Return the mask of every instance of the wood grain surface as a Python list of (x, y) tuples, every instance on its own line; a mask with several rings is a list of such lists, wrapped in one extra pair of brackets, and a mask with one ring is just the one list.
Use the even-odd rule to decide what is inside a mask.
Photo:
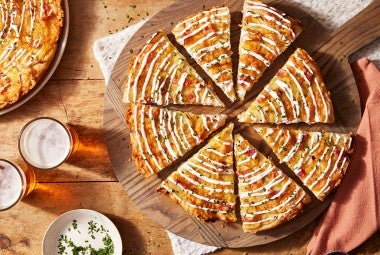
[[(160, 12), (145, 24), (132, 38), (122, 52), (114, 68), (107, 90), (107, 102), (104, 113), (104, 122), (105, 138), (112, 165), (117, 177), (133, 201), (151, 218), (167, 230), (193, 241), (221, 247), (243, 247), (267, 243), (285, 237), (305, 226), (320, 214), (329, 203), (329, 199), (321, 203), (315, 200), (307, 207), (303, 213), (291, 221), (273, 229), (256, 234), (243, 233), (241, 229), (241, 222), (224, 224), (220, 222), (210, 223), (202, 223), (194, 219), (173, 202), (155, 191), (160, 182), (172, 172), (190, 153), (173, 166), (166, 169), (156, 176), (147, 180), (135, 170), (135, 165), (130, 160), (131, 151), (129, 141), (128, 129), (124, 123), (125, 106), (121, 101), (128, 65), (133, 53), (138, 51), (142, 44), (155, 32), (160, 29), (169, 34), (169, 38), (173, 39), (170, 34), (170, 30), (176, 22), (189, 14), (195, 13), (205, 8), (223, 3), (225, 1), (202, 1), (179, 1)], [(226, 104), (226, 108), (211, 109), (192, 106), (174, 108), (188, 111), (217, 112), (228, 114), (238, 127), (234, 131), (240, 131), (262, 150), (268, 153), (269, 151), (248, 126), (237, 123), (234, 117), (249, 105), (251, 101), (264, 85), (286, 60), (296, 47), (301, 47), (305, 49), (313, 56), (320, 67), (333, 101), (336, 117), (336, 123), (332, 125), (317, 125), (309, 126), (300, 124), (291, 126), (316, 130), (328, 130), (340, 132), (355, 132), (360, 122), (361, 117), (359, 96), (348, 62), (347, 56), (364, 45), (376, 39), (379, 35), (379, 1), (375, 2), (345, 25), (334, 34), (330, 34), (306, 13), (283, 0), (270, 3), (302, 22), (304, 31), (296, 41), (269, 69), (253, 90), (249, 92), (243, 102), (229, 103), (217, 88), (215, 89)], [(232, 22), (231, 27), (233, 58), (235, 69), (237, 65), (237, 52), (240, 30), (241, 11), (243, 1), (239, 0), (229, 1)], [(203, 78), (208, 79), (193, 61), (189, 61), (201, 74)], [(190, 60), (188, 55), (177, 45), (181, 52)], [(289, 169), (285, 169), (286, 173), (294, 177)], [(358, 33), (362, 35), (362, 40), (357, 40)]]

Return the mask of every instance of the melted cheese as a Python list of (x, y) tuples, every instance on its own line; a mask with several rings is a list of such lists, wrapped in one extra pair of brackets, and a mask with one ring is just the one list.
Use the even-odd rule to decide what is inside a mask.
[(243, 100), (246, 92), (251, 89), (267, 68), (295, 39), (302, 30), (296, 21), (290, 18), (285, 17), (285, 14), (278, 10), (265, 4), (255, 1), (245, 0), (243, 10), (242, 29), (240, 37), (239, 52), (239, 63), (237, 79), (237, 89), (240, 100)]
[(185, 48), (192, 57), (204, 70), (211, 78), (223, 91), (227, 95), (231, 101), (235, 101), (234, 83), (233, 85), (232, 68), (230, 34), (230, 15), (228, 7), (224, 5), (222, 6), (213, 8), (188, 17), (176, 24), (172, 31), (178, 43), (185, 47)]
[[(189, 159), (186, 161), (163, 182), (160, 186), (161, 191), (165, 190), (165, 193), (169, 194), (172, 199), (176, 201), (191, 214), (203, 220), (210, 220), (216, 217), (222, 220), (235, 221), (234, 208), (236, 203), (234, 193), (234, 178), (232, 148), (233, 148), (232, 133), (233, 124), (231, 124), (216, 135), (201, 149)], [(200, 211), (215, 212), (209, 214)]]
[[(214, 208), (207, 207), (193, 204), (193, 203), (187, 201), (182, 199), (181, 197), (176, 194), (171, 192), (170, 188), (166, 185), (162, 185), (162, 189), (163, 188), (169, 192), (170, 192), (173, 197), (179, 202), (189, 207), (206, 211), (217, 212), (217, 211), (221, 213), (228, 213), (228, 211), (226, 210), (221, 209), (217, 210)], [(232, 206), (234, 206), (233, 202), (231, 205)]]
[(276, 123), (274, 124), (287, 123), (285, 124), (304, 122), (310, 124), (317, 122), (330, 123), (334, 121), (334, 115), (331, 100), (319, 72), (316, 64), (307, 53), (308, 52), (298, 48), (285, 64), (264, 88), (264, 89), (251, 104), (247, 110), (238, 116), (239, 122), (258, 123)]
[(199, 115), (191, 113), (185, 113), (177, 111), (173, 111), (152, 106), (136, 104), (130, 106), (127, 113), (128, 123), (131, 130), (131, 140), (133, 144), (134, 157), (139, 169), (144, 175), (149, 176), (161, 170), (171, 164), (181, 156), (200, 143), (209, 135), (218, 128), (225, 123), (226, 115)]
[[(237, 169), (240, 204), (240, 208), (243, 224), (243, 230), (246, 232), (255, 232), (276, 226), (281, 223), (292, 218), (299, 213), (302, 205), (311, 201), (304, 191), (291, 179), (283, 174), (273, 163), (260, 153), (247, 141), (241, 135), (237, 134), (235, 138), (234, 152)], [(274, 130), (265, 132), (268, 136), (273, 135)]]
[[(251, 221), (247, 220), (242, 224), (257, 224), (266, 222), (271, 221), (280, 220), (284, 218), (291, 213), (293, 213), (296, 207), (304, 198), (304, 191), (301, 191), (303, 194), (297, 198), (293, 200), (296, 200), (294, 201), (290, 201), (296, 196), (292, 196), (289, 198), (284, 202), (274, 208), (273, 208), (269, 210), (261, 211), (261, 213), (253, 214), (246, 213), (242, 215), (243, 217), (247, 218), (252, 217), (258, 214), (269, 213), (283, 208), (287, 209), (286, 208), (287, 203), (292, 202), (290, 208), (285, 211), (275, 215), (271, 217), (265, 218), (261, 220), (255, 221)], [(297, 187), (297, 191), (299, 191), (300, 187)]]
[(261, 136), (271, 147), (280, 160), (280, 162), (285, 162), (299, 177), (306, 186), (322, 201), (334, 187), (338, 185), (346, 170), (349, 150), (351, 145), (352, 139), (350, 134), (342, 134), (327, 132), (316, 132), (296, 130), (271, 129), (272, 135), (267, 136), (269, 128), (261, 128), (256, 130)]
[(223, 106), (223, 104), (211, 89), (187, 62), (162, 31), (159, 31), (152, 36), (132, 58), (128, 72), (124, 93), (123, 101), (127, 103), (155, 103), (159, 105), (180, 104), (197, 104), (219, 106)]
[(49, 1), (43, 0), (38, 1), (34, 0), (14, 0), (10, 1), (0, 0), (0, 68), (1, 72), (0, 83), (0, 108), (13, 104), (34, 87), (44, 75), (54, 57), (63, 24), (63, 13), (60, 0), (53, 0)]

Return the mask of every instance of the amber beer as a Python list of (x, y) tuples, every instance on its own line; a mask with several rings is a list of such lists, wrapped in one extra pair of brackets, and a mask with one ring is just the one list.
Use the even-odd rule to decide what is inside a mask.
[(58, 166), (64, 162), (78, 149), (79, 143), (77, 134), (72, 126), (66, 125), (55, 119), (47, 117), (41, 117), (33, 120), (26, 124), (22, 130), (19, 139), (19, 149), (24, 160), (34, 167), (41, 169), (50, 169)]
[(21, 199), (27, 195), (34, 189), (35, 185), (35, 175), (33, 169), (26, 166), (22, 168), (18, 165), (4, 159), (0, 159), (0, 211), (6, 210), (12, 207), (18, 203)]

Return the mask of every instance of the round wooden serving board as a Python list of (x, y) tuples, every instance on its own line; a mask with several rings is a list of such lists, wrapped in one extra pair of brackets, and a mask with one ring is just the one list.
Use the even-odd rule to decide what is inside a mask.
[[(220, 222), (210, 223), (203, 223), (191, 217), (175, 203), (168, 198), (156, 192), (156, 188), (162, 180), (201, 146), (194, 149), (173, 166), (164, 170), (158, 175), (147, 180), (139, 173), (131, 159), (131, 149), (129, 139), (129, 131), (124, 120), (126, 105), (122, 103), (122, 92), (128, 66), (131, 57), (151, 35), (161, 28), (173, 40), (170, 30), (179, 20), (190, 14), (198, 12), (205, 8), (227, 3), (220, 0), (201, 0), (191, 1), (181, 0), (163, 10), (153, 17), (136, 33), (125, 47), (116, 63), (107, 88), (104, 111), (104, 131), (106, 144), (113, 169), (118, 179), (128, 194), (141, 209), (153, 220), (169, 231), (193, 241), (221, 247), (247, 247), (267, 243), (284, 237), (302, 228), (318, 216), (328, 206), (330, 198), (321, 203), (315, 199), (302, 213), (289, 222), (272, 229), (256, 234), (243, 233), (240, 222), (224, 224)], [(304, 29), (302, 33), (286, 52), (280, 56), (259, 81), (255, 88), (247, 94), (246, 99), (242, 102), (230, 103), (224, 99), (227, 108), (191, 107), (175, 107), (185, 111), (223, 113), (230, 115), (230, 121), (235, 122), (235, 132), (240, 132), (261, 150), (272, 155), (248, 125), (239, 124), (234, 117), (245, 109), (297, 47), (305, 48), (313, 57), (321, 68), (322, 74), (332, 97), (336, 116), (336, 123), (332, 125), (291, 125), (293, 127), (317, 130), (328, 130), (340, 132), (355, 132), (360, 122), (361, 114), (359, 96), (347, 59), (348, 55), (379, 37), (380, 29), (379, 9), (380, 1), (377, 0), (334, 33), (329, 33), (318, 23), (305, 12), (298, 7), (284, 1), (266, 2), (286, 12), (292, 17), (301, 21)], [(227, 2), (231, 11), (231, 35), (234, 67), (236, 71), (238, 57), (237, 52), (240, 31), (241, 13), (243, 0), (232, 0)], [(182, 47), (175, 45), (184, 54), (204, 79), (209, 80), (200, 69), (191, 60)], [(295, 177), (285, 166), (280, 166), (290, 177)], [(221, 98), (225, 98), (215, 86), (216, 90)]]

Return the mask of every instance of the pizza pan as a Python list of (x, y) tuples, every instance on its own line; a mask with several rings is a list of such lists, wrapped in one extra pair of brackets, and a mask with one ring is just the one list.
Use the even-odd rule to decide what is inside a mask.
[(16, 109), (28, 101), (32, 98), (44, 87), (51, 77), (55, 71), (60, 62), (64, 52), (66, 46), (69, 30), (69, 9), (68, 0), (62, 0), (62, 7), (64, 11), (64, 20), (59, 41), (58, 42), (58, 46), (54, 57), (51, 63), (42, 78), (38, 82), (33, 89), (31, 89), (28, 93), (23, 96), (15, 103), (11, 105), (4, 108), (0, 109), (0, 115), (2, 115), (12, 111)]

